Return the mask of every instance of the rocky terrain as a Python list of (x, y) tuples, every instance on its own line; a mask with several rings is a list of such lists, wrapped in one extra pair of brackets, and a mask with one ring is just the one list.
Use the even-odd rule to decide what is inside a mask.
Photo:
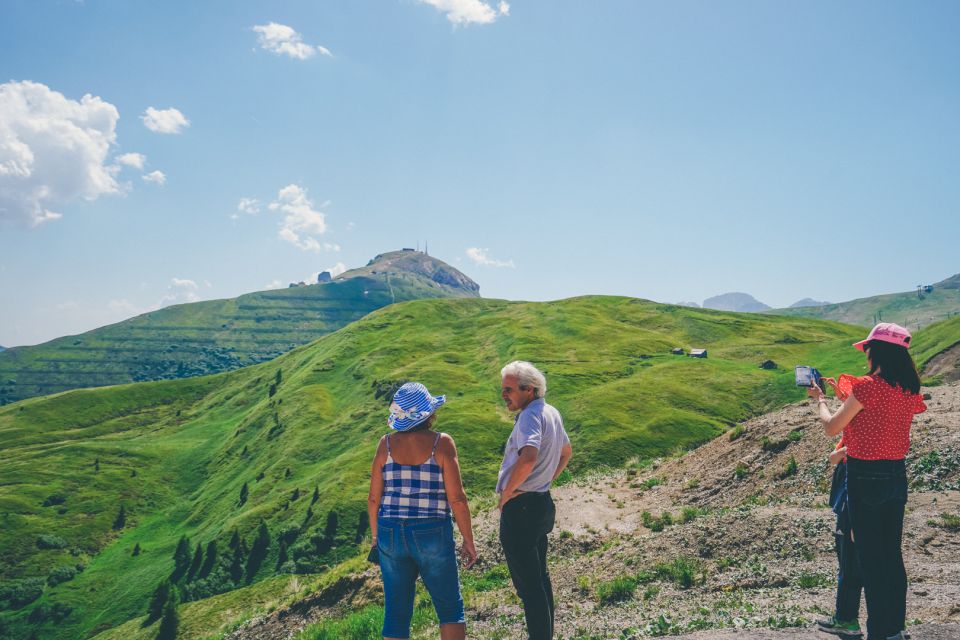
[[(826, 457), (833, 444), (822, 434), (812, 406), (802, 403), (750, 420), (700, 448), (675, 458), (578, 479), (554, 490), (559, 519), (551, 541), (551, 567), (557, 603), (557, 634), (564, 638), (628, 638), (670, 635), (700, 640), (728, 638), (817, 638), (813, 620), (831, 612), (836, 564), (832, 536), (834, 516), (825, 504), (830, 474)], [(904, 553), (909, 578), (908, 619), (913, 640), (960, 638), (960, 428), (960, 383), (925, 389), (929, 410), (915, 419), (912, 451), (908, 461), (912, 489), (905, 524)], [(505, 574), (496, 534), (497, 512), (488, 505), (476, 517), (476, 532), (482, 561), (462, 578), (473, 594), (468, 599), (469, 634), (478, 638), (523, 638), (522, 610)], [(382, 598), (376, 568), (344, 579), (328, 590), (240, 627), (229, 639), (289, 639), (310, 622), (341, 614)], [(436, 637), (434, 628), (413, 637)]]

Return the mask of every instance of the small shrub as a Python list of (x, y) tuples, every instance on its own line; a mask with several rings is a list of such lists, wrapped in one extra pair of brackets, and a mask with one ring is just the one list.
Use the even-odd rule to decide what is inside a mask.
[(651, 477), (639, 483), (641, 488), (645, 490), (651, 489), (664, 483), (663, 478), (657, 477)]
[(823, 586), (826, 586), (832, 582), (832, 580), (820, 574), (803, 572), (797, 578), (796, 583), (799, 588), (810, 589)]
[(590, 577), (583, 575), (577, 576), (577, 587), (580, 593), (586, 595), (590, 593)]
[(729, 441), (733, 442), (743, 435), (746, 429), (743, 424), (739, 424), (729, 431)]
[(62, 566), (54, 569), (47, 577), (47, 583), (52, 587), (72, 579), (76, 576), (77, 572), (76, 568), (72, 566)]
[(786, 478), (795, 475), (797, 472), (797, 463), (794, 456), (791, 456), (788, 461), (780, 475), (781, 478)]
[(790, 443), (790, 439), (772, 440), (767, 436), (764, 436), (761, 440), (761, 449), (766, 452), (770, 452), (774, 453), (779, 452), (786, 448)]
[(68, 546), (67, 542), (64, 539), (54, 535), (48, 534), (41, 534), (36, 541), (36, 546), (40, 549), (62, 549)]
[(629, 576), (621, 576), (609, 581), (599, 583), (596, 588), (597, 596), (601, 605), (608, 605), (617, 602), (632, 599), (637, 586), (637, 582), (636, 578)]
[(792, 430), (788, 435), (788, 440), (791, 442), (799, 442), (802, 438), (802, 430)]
[(680, 524), (684, 524), (693, 520), (702, 515), (700, 510), (694, 507), (684, 507), (681, 512), (679, 520)]
[(748, 468), (743, 462), (738, 463), (734, 471), (734, 477), (738, 480), (742, 479), (747, 476), (749, 472)]
[(64, 503), (67, 499), (67, 497), (63, 495), (58, 493), (54, 493), (49, 496), (43, 501), (42, 506), (46, 507), (51, 506), (60, 505)]
[(644, 591), (643, 596), (643, 600), (647, 601), (653, 598), (659, 593), (660, 589), (659, 585), (648, 585)]
[(948, 530), (955, 532), (960, 531), (960, 516), (943, 512), (940, 516), (943, 521), (943, 527)]

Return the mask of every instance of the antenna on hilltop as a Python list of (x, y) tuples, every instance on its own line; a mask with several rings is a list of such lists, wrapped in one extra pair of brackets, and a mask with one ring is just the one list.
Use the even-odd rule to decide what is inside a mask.
[(417, 241), (417, 249), (418, 253), (420, 249), (419, 245), (419, 241)]
[(425, 241), (425, 246), (424, 251), (425, 255), (429, 255), (428, 246), (428, 241)]

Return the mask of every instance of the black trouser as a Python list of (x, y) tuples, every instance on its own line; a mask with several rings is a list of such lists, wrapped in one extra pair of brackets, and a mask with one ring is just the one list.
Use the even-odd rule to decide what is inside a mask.
[(834, 617), (838, 620), (846, 622), (858, 620), (862, 590), (862, 581), (854, 542), (851, 537), (850, 513), (846, 493), (846, 464), (842, 463), (835, 466), (831, 491), (831, 504), (835, 505), (834, 510), (838, 512), (835, 535), (836, 551), (838, 562), (837, 586)]
[(529, 638), (533, 640), (549, 639), (553, 637), (554, 613), (553, 591), (547, 566), (547, 535), (553, 528), (555, 520), (555, 506), (549, 492), (539, 493), (522, 493), (504, 505), (500, 520), (500, 539), (514, 586), (523, 604)]
[(901, 550), (904, 511), (907, 497), (907, 484), (904, 460), (864, 461), (848, 457), (847, 468), (848, 496), (852, 527), (863, 583), (868, 615), (867, 624), (868, 637), (873, 640), (889, 637), (903, 630), (905, 626), (907, 580)]

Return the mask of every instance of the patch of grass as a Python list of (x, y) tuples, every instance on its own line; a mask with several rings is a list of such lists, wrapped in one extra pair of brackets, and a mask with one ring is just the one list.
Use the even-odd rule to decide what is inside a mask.
[(645, 490), (648, 490), (660, 485), (664, 484), (664, 479), (660, 477), (654, 476), (640, 482), (639, 487)]
[(480, 574), (474, 571), (462, 571), (460, 575), (461, 582), (464, 590), (471, 590), (477, 592), (486, 592), (502, 588), (508, 585), (510, 581), (510, 574), (505, 564), (499, 564)]
[(941, 513), (940, 516), (942, 522), (941, 526), (949, 531), (955, 532), (960, 531), (960, 516), (948, 513)]
[(670, 580), (683, 589), (687, 589), (695, 585), (704, 583), (706, 579), (706, 570), (700, 561), (692, 557), (680, 556), (667, 563), (659, 563), (654, 566), (654, 572), (662, 579)]
[(802, 431), (796, 429), (789, 432), (788, 437), (789, 442), (799, 442), (802, 438)]
[(728, 437), (731, 442), (735, 441), (745, 433), (746, 429), (744, 425), (738, 424), (729, 431)]
[(621, 576), (609, 581), (598, 583), (595, 590), (596, 594), (601, 605), (607, 605), (626, 600), (632, 599), (638, 583), (635, 577), (631, 576)]
[(782, 479), (792, 476), (796, 474), (798, 468), (796, 460), (794, 456), (790, 456), (786, 464), (779, 477)]
[(809, 589), (826, 586), (833, 582), (832, 578), (830, 578), (818, 573), (801, 572), (797, 577), (795, 582), (798, 587), (806, 589)]
[(736, 466), (734, 471), (734, 475), (735, 479), (740, 480), (744, 478), (749, 474), (749, 470), (745, 463), (740, 462)]

